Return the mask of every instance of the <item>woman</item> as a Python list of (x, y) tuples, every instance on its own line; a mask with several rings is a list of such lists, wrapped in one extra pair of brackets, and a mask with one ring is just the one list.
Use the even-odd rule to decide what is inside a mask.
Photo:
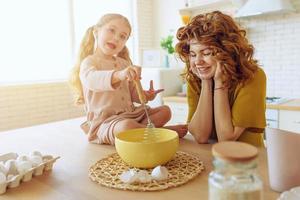
[(198, 143), (206, 143), (212, 140), (224, 141), (227, 140), (236, 140), (243, 141), (258, 146), (263, 146), (263, 132), (266, 125), (265, 116), (266, 78), (264, 71), (258, 67), (257, 61), (253, 57), (254, 48), (248, 42), (245, 36), (246, 32), (239, 27), (230, 16), (224, 14), (218, 11), (199, 15), (193, 18), (190, 23), (185, 26), (180, 28), (177, 33), (178, 44), (176, 46), (176, 51), (180, 57), (186, 64), (186, 70), (185, 77), (188, 85), (187, 94), (189, 110), (188, 122), (189, 122), (188, 130), (194, 137)]

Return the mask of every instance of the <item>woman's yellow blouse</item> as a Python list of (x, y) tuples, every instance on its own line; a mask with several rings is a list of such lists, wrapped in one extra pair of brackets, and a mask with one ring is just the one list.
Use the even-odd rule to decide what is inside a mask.
[[(261, 68), (259, 68), (255, 73), (253, 78), (248, 81), (243, 85), (237, 85), (237, 87), (229, 93), (229, 103), (231, 108), (232, 122), (233, 126), (246, 128), (238, 140), (246, 142), (252, 144), (256, 146), (263, 146), (263, 135), (264, 129), (266, 125), (265, 113), (266, 107), (265, 99), (266, 95), (266, 76), (264, 72)], [(201, 90), (198, 82), (198, 84), (194, 81), (191, 80), (187, 82), (187, 93), (189, 113), (188, 114), (188, 122), (190, 121), (196, 109), (200, 95)]]

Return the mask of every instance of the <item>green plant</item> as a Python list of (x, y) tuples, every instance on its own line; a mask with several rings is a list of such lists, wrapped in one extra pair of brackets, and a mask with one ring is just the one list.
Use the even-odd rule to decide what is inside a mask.
[(162, 38), (160, 42), (160, 46), (165, 50), (167, 50), (168, 54), (173, 54), (175, 50), (174, 51), (173, 42), (173, 37), (172, 35), (168, 35), (166, 38)]

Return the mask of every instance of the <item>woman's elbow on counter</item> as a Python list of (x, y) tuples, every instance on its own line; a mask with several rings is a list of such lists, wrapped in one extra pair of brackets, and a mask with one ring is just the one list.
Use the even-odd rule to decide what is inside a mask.
[[(189, 126), (188, 125), (188, 130), (193, 136), (196, 142), (200, 144), (206, 143), (208, 142), (209, 134), (204, 133), (204, 131), (202, 131), (196, 130)], [(208, 137), (206, 136), (207, 134), (208, 136)]]
[(208, 139), (203, 137), (196, 137), (194, 136), (195, 139), (198, 144), (207, 144), (208, 143)]
[(217, 134), (218, 136), (217, 135), (218, 139), (218, 142), (227, 141), (236, 141), (237, 139), (233, 133), (227, 133), (229, 134), (223, 133)]

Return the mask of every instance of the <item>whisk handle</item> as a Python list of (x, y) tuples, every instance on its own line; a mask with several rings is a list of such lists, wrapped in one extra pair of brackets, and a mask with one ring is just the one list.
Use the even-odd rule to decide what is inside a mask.
[(134, 82), (135, 84), (139, 99), (142, 105), (143, 104), (147, 103), (146, 97), (143, 90), (140, 80), (135, 80)]

